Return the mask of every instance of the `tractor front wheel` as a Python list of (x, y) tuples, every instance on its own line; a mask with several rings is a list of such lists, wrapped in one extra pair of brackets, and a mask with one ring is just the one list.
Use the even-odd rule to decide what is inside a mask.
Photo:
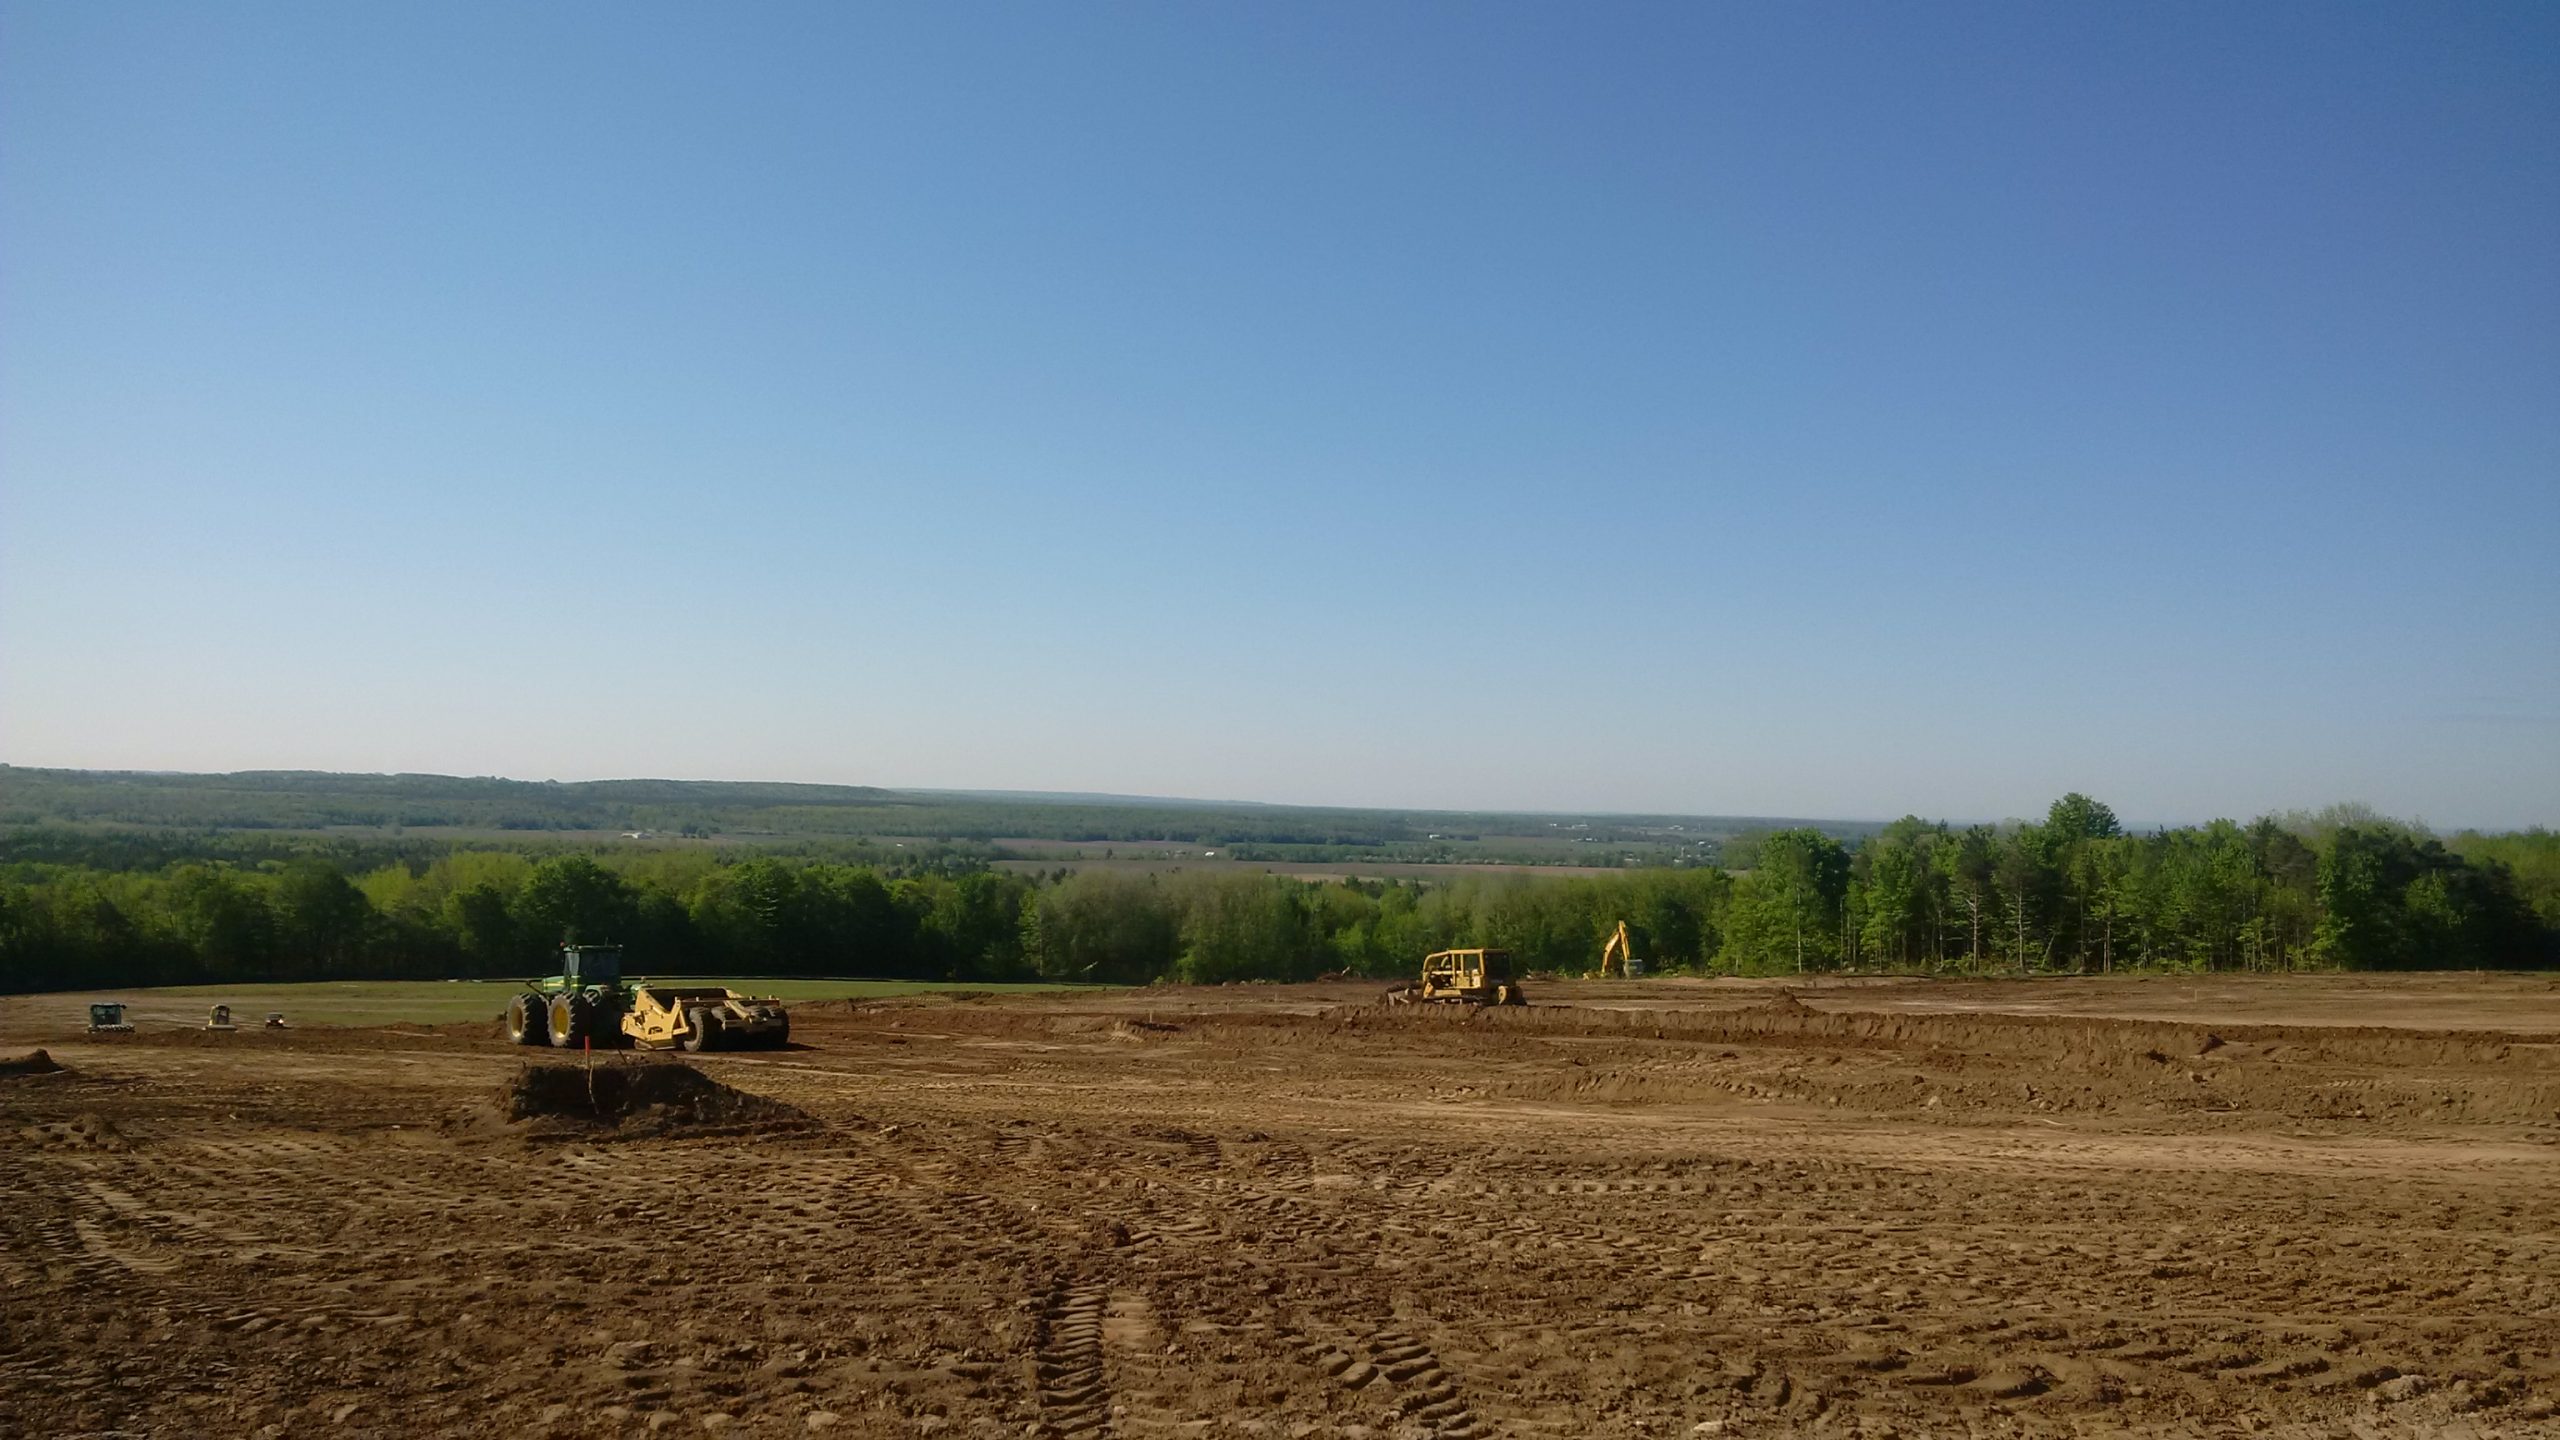
[(505, 1021), (507, 1036), (512, 1043), (526, 1046), (542, 1044), (547, 1037), (547, 1018), (545, 1000), (538, 994), (527, 992), (513, 997), (508, 1006)]
[(593, 1005), (585, 995), (577, 992), (568, 992), (552, 998), (549, 1012), (550, 1038), (553, 1046), (559, 1048), (573, 1048), (593, 1031)]

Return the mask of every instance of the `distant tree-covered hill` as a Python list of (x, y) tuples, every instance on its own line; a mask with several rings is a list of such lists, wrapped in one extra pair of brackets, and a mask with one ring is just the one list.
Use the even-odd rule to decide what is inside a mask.
[(688, 822), (729, 821), (778, 812), (871, 809), (896, 803), (893, 793), (868, 787), (750, 782), (627, 780), (567, 783), (415, 774), (372, 775), (298, 771), (197, 774), (61, 770), (0, 766), (0, 825), (107, 823), (180, 828), (307, 829), (337, 827), (422, 827), (548, 830), (674, 829)]
[[(546, 782), (417, 774), (373, 775), (280, 770), (215, 774), (45, 769), (0, 765), (0, 827), (120, 826), (192, 830), (441, 830), (607, 832), (644, 830), (664, 835), (828, 837), (922, 837), (985, 841), (1006, 838), (1063, 842), (1267, 847), (1275, 859), (1284, 851), (1345, 851), (1515, 842), (1501, 859), (1615, 863), (1617, 856), (1586, 853), (1596, 846), (1645, 847), (1644, 859), (1668, 862), (1685, 847), (1700, 860), (1718, 838), (1814, 822), (1729, 817), (1544, 815), (1376, 810), (1021, 792), (898, 791), (862, 786), (752, 782), (649, 780)], [(1845, 840), (1875, 832), (1873, 824), (1820, 822), (1818, 827)]]

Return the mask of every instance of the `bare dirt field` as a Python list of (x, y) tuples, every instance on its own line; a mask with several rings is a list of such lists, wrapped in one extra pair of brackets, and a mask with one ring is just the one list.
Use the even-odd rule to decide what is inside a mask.
[(1886, 1436), (2540, 1436), (2560, 1433), (2560, 979), (2440, 977), (1803, 984), (1678, 981), (1541, 986), (1527, 1011), (1390, 1011), (1363, 985), (804, 1003), (789, 1051), (636, 1062), (655, 1074), (531, 1074), (490, 1022), (86, 1039), (61, 996), (0, 1000), (0, 1059), (43, 1046), (53, 1061), (0, 1072), (0, 1435)]

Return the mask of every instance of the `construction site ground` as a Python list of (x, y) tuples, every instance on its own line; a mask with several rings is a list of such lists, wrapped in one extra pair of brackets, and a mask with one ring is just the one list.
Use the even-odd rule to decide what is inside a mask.
[(43, 1048), (52, 1062), (0, 1066), (0, 1436), (586, 1436), (2546, 1436), (2560, 1424), (2560, 976), (2447, 976), (1807, 982), (1657, 981), (1539, 984), (1524, 1011), (1380, 1006), (1376, 983), (798, 1004), (789, 1050), (594, 1063), (696, 1067), (701, 1076), (536, 1076), (489, 1021), (207, 1034), (166, 1023), (90, 1040), (70, 996), (0, 1000), (0, 1061)]

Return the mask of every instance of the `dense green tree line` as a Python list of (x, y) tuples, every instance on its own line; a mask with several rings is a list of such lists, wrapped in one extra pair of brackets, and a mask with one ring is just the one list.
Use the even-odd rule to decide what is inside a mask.
[(2179, 970), (2532, 966), (2560, 960), (2560, 839), (2547, 832), (2442, 840), (2356, 810), (2126, 834), (2106, 805), (2072, 794), (2038, 822), (1961, 828), (1907, 816), (1854, 848), (1811, 828), (1757, 836), (1750, 870), (1661, 869), (1569, 878), (1471, 873), (1435, 881), (1306, 881), (1241, 871), (1147, 875), (1098, 870), (1030, 877), (996, 872), (967, 851), (864, 856), (682, 848), (533, 853), (495, 849), (373, 853), (315, 840), (307, 850), (171, 859), (166, 835), (105, 852), (132, 862), (116, 868), (42, 844), (0, 866), (0, 989), (351, 977), (512, 976), (543, 972), (563, 939), (620, 941), (635, 968), (667, 973), (1212, 982), (1404, 975), (1429, 950), (1469, 944), (1509, 947), (1532, 969), (1578, 972), (1594, 965), (1603, 936), (1624, 919), (1652, 967), (1699, 973), (1791, 973), (1856, 968), (1977, 974)]
[(2505, 858), (2533, 859), (2546, 868), (2560, 855), (2560, 838), (2538, 830), (2465, 853), (2417, 830), (2353, 809), (2126, 835), (2105, 805), (2074, 794), (2056, 802), (2042, 823), (1959, 829), (1906, 817), (1849, 856), (1849, 882), (1823, 889), (1813, 904), (1818, 918), (1837, 921), (1840, 937), (1822, 962), (1985, 972), (2107, 971), (2113, 969), (2482, 968), (2553, 964), (2560, 936), (2549, 869), (2538, 904)]

